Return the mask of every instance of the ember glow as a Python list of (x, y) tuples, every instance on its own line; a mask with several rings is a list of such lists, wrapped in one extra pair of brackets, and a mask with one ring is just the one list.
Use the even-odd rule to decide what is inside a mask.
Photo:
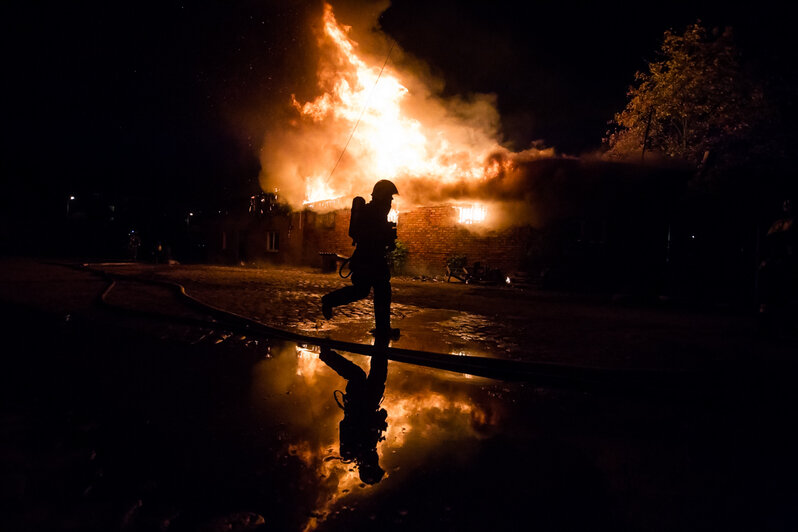
[(423, 202), (423, 191), (431, 183), (442, 186), (492, 178), (496, 171), (494, 154), (507, 151), (497, 141), (499, 120), (492, 96), (480, 95), (445, 101), (437, 96), (412, 72), (400, 71), (391, 58), (403, 56), (401, 50), (387, 42), (384, 49), (368, 56), (350, 36), (350, 28), (337, 22), (331, 5), (325, 3), (322, 25), (318, 35), (320, 57), (317, 72), (318, 96), (303, 102), (294, 95), (290, 98), (295, 118), (283, 127), (268, 132), (262, 155), (263, 168), (262, 186), (272, 188), (278, 185), (292, 204), (313, 203), (334, 198), (368, 194), (377, 179), (395, 179), (409, 205)]

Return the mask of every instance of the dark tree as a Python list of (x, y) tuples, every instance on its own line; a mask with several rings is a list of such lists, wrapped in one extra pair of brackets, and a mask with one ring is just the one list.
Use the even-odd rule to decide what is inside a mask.
[(775, 148), (772, 137), (763, 134), (773, 113), (765, 97), (763, 85), (747, 72), (733, 38), (732, 29), (707, 31), (699, 22), (688, 27), (682, 35), (667, 30), (659, 54), (661, 58), (648, 64), (648, 72), (636, 72), (636, 84), (628, 89), (629, 100), (625, 109), (616, 114), (612, 122), (614, 128), (605, 139), (608, 157), (624, 159), (643, 159), (647, 153), (685, 162), (697, 169), (714, 176), (773, 156)]

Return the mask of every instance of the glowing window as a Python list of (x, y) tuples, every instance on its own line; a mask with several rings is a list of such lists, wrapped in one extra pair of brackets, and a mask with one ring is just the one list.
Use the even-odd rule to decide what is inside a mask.
[(459, 215), (458, 222), (464, 224), (473, 224), (483, 222), (486, 217), (487, 211), (486, 207), (475, 204), (476, 205), (464, 206), (458, 206)]

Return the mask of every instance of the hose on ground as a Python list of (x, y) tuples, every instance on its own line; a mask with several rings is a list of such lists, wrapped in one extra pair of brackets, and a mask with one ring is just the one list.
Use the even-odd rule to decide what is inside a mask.
[[(465, 355), (454, 355), (394, 347), (380, 348), (363, 344), (307, 335), (276, 328), (227, 310), (222, 309), (202, 301), (189, 294), (181, 283), (165, 280), (115, 274), (83, 264), (81, 269), (109, 280), (109, 284), (100, 296), (100, 303), (117, 311), (177, 320), (192, 325), (211, 327), (226, 326), (235, 332), (268, 337), (369, 356), (378, 352), (394, 361), (495, 379), (531, 382), (540, 385), (569, 386), (577, 385), (584, 388), (652, 390), (657, 389), (685, 389), (703, 378), (695, 372), (679, 372), (660, 370), (645, 370), (600, 368), (567, 364), (542, 363)], [(130, 281), (168, 287), (189, 304), (213, 317), (216, 321), (208, 321), (190, 318), (181, 318), (149, 311), (140, 311), (120, 307), (109, 302), (107, 298), (117, 284), (117, 280)]]

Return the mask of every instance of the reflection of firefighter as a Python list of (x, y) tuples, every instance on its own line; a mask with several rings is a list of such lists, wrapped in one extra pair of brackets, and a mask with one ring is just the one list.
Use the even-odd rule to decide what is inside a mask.
[(798, 288), (796, 278), (798, 274), (798, 227), (796, 227), (791, 202), (787, 199), (783, 204), (783, 212), (781, 217), (774, 221), (768, 230), (765, 241), (764, 259), (760, 265), (760, 314), (766, 327), (775, 329), (775, 332), (781, 332), (787, 324), (789, 302), (795, 297)]
[(395, 249), (396, 227), (386, 219), (391, 208), (392, 196), (399, 193), (393, 182), (382, 180), (376, 183), (372, 192), (372, 201), (367, 204), (362, 198), (354, 198), (350, 224), (350, 235), (356, 248), (350, 260), (350, 268), (352, 272), (352, 285), (334, 291), (322, 297), (322, 312), (325, 318), (330, 319), (334, 307), (347, 304), (365, 298), (374, 288), (375, 333), (396, 335), (399, 331), (390, 327), (390, 309), (391, 297), (390, 270), (387, 253)]
[(385, 439), (383, 433), (387, 428), (387, 411), (380, 407), (384, 392), (387, 373), (387, 358), (384, 353), (375, 353), (371, 360), (371, 366), (368, 375), (357, 365), (328, 348), (322, 348), (320, 358), (323, 361), (347, 381), (346, 389), (340, 400), (337, 391), (336, 400), (344, 412), (344, 419), (339, 423), (340, 437), (340, 455), (344, 461), (354, 461), (358, 468), (360, 479), (367, 484), (375, 484), (381, 480), (386, 472), (380, 467), (376, 444)]

